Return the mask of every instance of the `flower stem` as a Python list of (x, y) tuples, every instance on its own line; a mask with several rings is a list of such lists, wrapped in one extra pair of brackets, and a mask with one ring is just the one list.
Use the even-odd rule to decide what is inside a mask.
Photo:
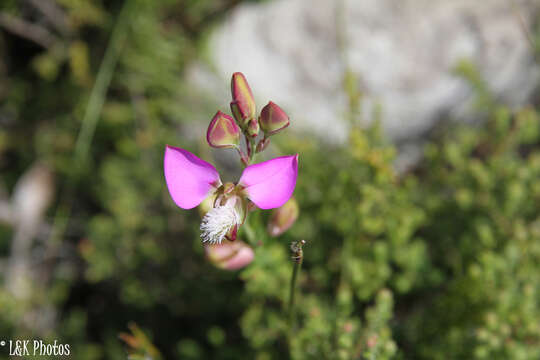
[(248, 133), (244, 133), (244, 136), (246, 144), (246, 148), (247, 156), (249, 160), (250, 162), (251, 160), (252, 155), (251, 142), (251, 138), (246, 134)]
[(245, 153), (242, 150), (238, 145), (235, 149), (236, 149), (240, 157), (241, 162), (244, 166), (244, 167), (248, 165), (249, 163), (249, 159)]
[(296, 285), (299, 272), (300, 272), (303, 260), (303, 250), (302, 248), (305, 243), (305, 239), (300, 241), (296, 241), (291, 244), (291, 249), (293, 256), (294, 263), (293, 268), (291, 279), (289, 292), (288, 311), (288, 318), (289, 338), (289, 342), (293, 330), (295, 325), (295, 301)]
[(302, 259), (298, 260), (300, 261), (295, 261), (293, 266), (293, 270), (291, 278), (289, 295), (288, 310), (288, 320), (289, 330), (291, 333), (294, 327), (295, 313), (295, 293), (298, 274), (300, 271), (302, 263)]
[(127, 36), (132, 15), (136, 2), (132, 0), (126, 0), (118, 16), (102, 61), (99, 67), (95, 82), (90, 93), (75, 145), (72, 161), (76, 172), (77, 180), (68, 180), (66, 187), (60, 199), (60, 204), (57, 209), (54, 217), (52, 230), (49, 236), (49, 241), (56, 244), (60, 242), (67, 228), (69, 218), (71, 214), (76, 185), (73, 181), (79, 181), (81, 174), (86, 163), (95, 131), (106, 97), (117, 64), (120, 57), (122, 48)]
[(132, 0), (126, 0), (119, 15), (101, 64), (98, 71), (95, 82), (91, 91), (74, 149), (74, 157), (76, 164), (83, 166), (85, 161), (87, 160), (88, 154), (94, 134), (106, 97), (123, 45), (127, 37), (131, 18), (130, 11), (133, 6), (136, 2)]
[(256, 236), (254, 231), (251, 227), (247, 220), (246, 221), (242, 226), (242, 227), (244, 230), (246, 235), (246, 239), (247, 239), (249, 244), (253, 246), (256, 246)]

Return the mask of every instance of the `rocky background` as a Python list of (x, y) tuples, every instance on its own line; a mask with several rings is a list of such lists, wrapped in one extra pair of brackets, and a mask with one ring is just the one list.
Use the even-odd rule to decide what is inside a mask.
[(257, 98), (262, 102), (272, 100), (280, 104), (291, 113), (295, 130), (313, 132), (329, 142), (344, 142), (349, 125), (341, 120), (347, 105), (344, 83), (345, 73), (352, 72), (362, 97), (362, 122), (370, 123), (374, 112), (379, 112), (385, 132), (407, 156), (400, 158), (407, 163), (419, 155), (419, 146), (437, 124), (452, 120), (473, 121), (471, 85), (455, 72), (464, 61), (473, 64), (487, 83), (487, 87), (497, 99), (513, 107), (526, 103), (534, 92), (540, 73), (535, 63), (534, 49), (528, 38), (536, 25), (539, 3), (531, 0), (450, 1), (440, 0), (338, 0), (279, 0), (257, 4), (247, 4), (237, 7), (224, 22), (213, 30), (208, 46), (209, 63), (192, 68), (191, 78), (198, 86), (216, 94), (216, 99), (222, 98), (222, 93), (216, 92), (234, 71), (242, 70), (253, 84)]

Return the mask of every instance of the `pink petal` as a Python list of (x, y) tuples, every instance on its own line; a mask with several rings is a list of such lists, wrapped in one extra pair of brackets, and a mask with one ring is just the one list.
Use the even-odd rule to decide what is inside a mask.
[(165, 150), (164, 161), (164, 172), (167, 185), (170, 194), (174, 202), (180, 207), (184, 209), (190, 209), (200, 204), (211, 192), (215, 188), (221, 185), (221, 181), (218, 173), (214, 166), (198, 157), (186, 150), (167, 145)]
[(244, 186), (249, 199), (255, 203), (260, 209), (268, 209), (280, 207), (292, 196), (296, 183), (298, 171), (298, 154), (294, 155), (279, 157), (274, 159), (246, 167), (238, 183)]

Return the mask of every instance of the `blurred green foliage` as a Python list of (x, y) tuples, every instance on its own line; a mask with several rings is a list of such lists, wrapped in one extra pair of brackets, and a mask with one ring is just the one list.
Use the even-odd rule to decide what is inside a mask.
[[(540, 115), (534, 106), (513, 111), (501, 106), (491, 97), (473, 65), (463, 61), (455, 69), (476, 89), (478, 114), (487, 119), (481, 127), (459, 126), (448, 129), (426, 148), (424, 161), (407, 174), (394, 173), (395, 149), (386, 142), (377, 123), (367, 128), (353, 127), (345, 146), (329, 145), (306, 135), (287, 135), (273, 148), (284, 153), (300, 153), (299, 178), (295, 195), (302, 209), (297, 223), (277, 240), (266, 235), (267, 212), (250, 215), (250, 225), (261, 244), (256, 250), (256, 260), (243, 271), (229, 274), (206, 263), (198, 235), (199, 217), (196, 211), (180, 211), (169, 198), (162, 174), (162, 156), (165, 143), (186, 147), (198, 154), (209, 155), (200, 145), (205, 124), (194, 123), (192, 119), (209, 118), (216, 105), (183, 81), (186, 66), (201, 54), (208, 29), (239, 0), (97, 2), (88, 0), (60, 0), (63, 20), (41, 19), (55, 40), (48, 48), (6, 32), (0, 33), (0, 184), (10, 193), (21, 175), (38, 158), (56, 172), (57, 197), (46, 219), (50, 225), (66, 224), (60, 235), (60, 251), (45, 269), (50, 277), (33, 288), (32, 298), (21, 303), (2, 287), (0, 294), (0, 337), (57, 339), (70, 344), (76, 359), (125, 359), (129, 347), (135, 359), (158, 354), (151, 341), (166, 359), (396, 359), (540, 359)], [(119, 26), (118, 15), (129, 4), (129, 19), (124, 27), (111, 82), (97, 114), (95, 132), (86, 139), (91, 145), (83, 159), (73, 157), (90, 99), (112, 34)], [(290, 241), (306, 239), (297, 299), (298, 323), (288, 330), (285, 310), (292, 267), (289, 249)], [(30, 21), (43, 15), (26, 2), (7, 1), (0, 6), (0, 11)], [(21, 320), (33, 311), (42, 317), (49, 308), (57, 312), (49, 328), (39, 330)], [(8, 258), (13, 227), (0, 225), (0, 256)], [(125, 334), (131, 321), (142, 327), (130, 326), (132, 335)]]

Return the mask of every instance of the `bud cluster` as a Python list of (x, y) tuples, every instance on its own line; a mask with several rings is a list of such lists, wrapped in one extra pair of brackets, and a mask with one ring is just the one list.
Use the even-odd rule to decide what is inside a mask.
[[(215, 115), (211, 121), (207, 131), (207, 141), (210, 146), (217, 148), (233, 148), (237, 150), (241, 161), (246, 166), (250, 164), (255, 154), (263, 151), (269, 145), (270, 141), (269, 137), (277, 133), (289, 125), (289, 118), (285, 112), (271, 100), (262, 110), (257, 118), (256, 104), (250, 87), (244, 75), (238, 71), (232, 75), (231, 84), (232, 99), (230, 106), (233, 117), (219, 111)], [(245, 151), (242, 149), (241, 142), (242, 134), (244, 138)], [(261, 132), (262, 136), (258, 137)]]
[(252, 92), (246, 79), (242, 73), (233, 73), (231, 84), (232, 100), (230, 104), (232, 116), (220, 111), (213, 116), (207, 129), (206, 138), (209, 145), (215, 148), (231, 148), (236, 150), (245, 168), (237, 183), (223, 182), (213, 165), (199, 158), (187, 150), (167, 145), (164, 157), (164, 172), (169, 192), (175, 203), (183, 209), (190, 209), (198, 205), (202, 218), (200, 228), (202, 241), (205, 247), (207, 258), (215, 265), (223, 269), (234, 270), (244, 267), (254, 259), (254, 251), (252, 247), (257, 242), (253, 235), (247, 237), (249, 244), (239, 239), (239, 231), (245, 224), (248, 213), (257, 209), (274, 209), (267, 228), (270, 236), (279, 236), (292, 226), (298, 216), (298, 205), (292, 196), (296, 183), (298, 172), (298, 154), (278, 157), (273, 159), (254, 164), (254, 155), (265, 150), (270, 142), (270, 137), (289, 125), (289, 118), (279, 106), (270, 101), (258, 115)]

